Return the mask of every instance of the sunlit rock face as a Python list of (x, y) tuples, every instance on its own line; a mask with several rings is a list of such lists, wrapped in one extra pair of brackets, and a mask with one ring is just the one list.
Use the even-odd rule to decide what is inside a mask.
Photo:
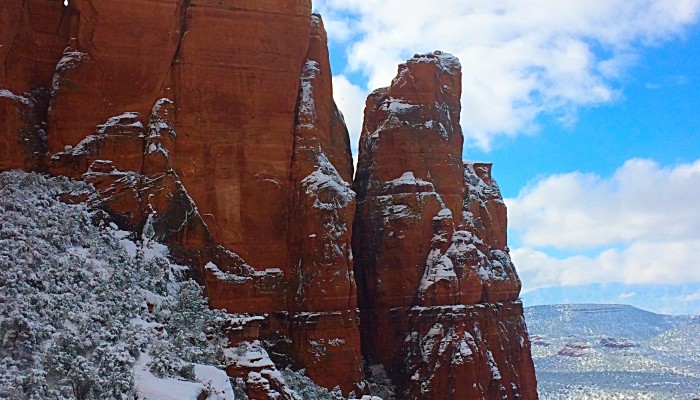
[(95, 185), (99, 195), (94, 204), (108, 211), (119, 224), (139, 232), (148, 227), (157, 238), (173, 246), (182, 260), (194, 265), (193, 275), (206, 286), (212, 306), (235, 312), (267, 314), (270, 318), (260, 335), (278, 331), (291, 338), (293, 358), (319, 383), (349, 391), (361, 380), (358, 319), (350, 244), (356, 194), (351, 190), (352, 164), (347, 128), (333, 100), (325, 30), (319, 16), (312, 16), (310, 0), (220, 1), (197, 0), (118, 1), (72, 0), (66, 8), (62, 1), (7, 2), (2, 6), (0, 96), (2, 123), (0, 170), (23, 168), (83, 179)]
[(417, 56), (401, 65), (390, 87), (377, 90), (367, 99), (358, 166), (354, 184), (358, 196), (353, 241), (360, 304), (363, 354), (371, 361), (386, 365), (407, 398), (426, 399), (512, 399), (537, 398), (529, 341), (518, 299), (520, 284), (506, 247), (506, 211), (497, 184), (492, 180), (490, 164), (463, 162), (461, 158), (463, 138), (459, 123), (461, 86), (461, 69), (459, 61), (449, 54), (436, 52)]

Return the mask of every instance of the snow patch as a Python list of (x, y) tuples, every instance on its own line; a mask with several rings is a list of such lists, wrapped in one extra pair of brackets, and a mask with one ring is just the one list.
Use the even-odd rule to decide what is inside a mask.
[(491, 375), (492, 381), (499, 380), (503, 379), (502, 378), (500, 371), (493, 355), (493, 353), (489, 350), (487, 350), (487, 360), (491, 371)]
[(17, 95), (8, 90), (4, 89), (0, 89), (0, 98), (9, 98), (10, 100), (17, 101), (25, 105), (31, 105), (32, 101), (28, 98), (23, 96)]
[(405, 114), (412, 111), (420, 108), (420, 106), (418, 105), (408, 103), (401, 99), (389, 97), (381, 104), (381, 109), (391, 114)]
[(432, 286), (442, 281), (457, 283), (458, 280), (452, 260), (445, 255), (440, 255), (440, 251), (438, 249), (434, 249), (428, 256), (428, 265), (421, 280), (421, 283), (419, 287), (419, 293), (424, 293)]
[(314, 96), (314, 89), (313, 82), (320, 74), (320, 67), (317, 61), (311, 60), (307, 60), (302, 67), (297, 108), (297, 117), (299, 121), (298, 127), (306, 128), (310, 129), (314, 128), (317, 120), (316, 106)]
[(434, 187), (432, 183), (415, 177), (414, 173), (412, 171), (408, 171), (403, 173), (400, 177), (386, 182), (384, 184), (385, 188), (389, 187), (404, 186), (413, 186), (429, 188), (434, 192)]
[(262, 271), (256, 270), (246, 264), (245, 269), (246, 275), (242, 275), (221, 271), (217, 265), (212, 262), (208, 262), (205, 266), (205, 270), (210, 271), (215, 278), (221, 281), (240, 283), (244, 283), (254, 279), (255, 278), (262, 278), (267, 277), (282, 278), (284, 272), (279, 268), (268, 268)]
[(346, 208), (355, 198), (355, 193), (351, 188), (350, 184), (344, 181), (336, 169), (324, 153), (320, 153), (317, 158), (317, 164), (313, 172), (300, 181), (306, 195), (314, 199), (313, 207), (322, 210), (334, 210)]
[(160, 378), (156, 376), (149, 370), (148, 365), (151, 361), (151, 357), (143, 353), (134, 366), (133, 373), (136, 394), (145, 399), (154, 400), (198, 400), (204, 391), (208, 394), (207, 400), (236, 400), (229, 379), (225, 372), (214, 367), (205, 365), (195, 364), (194, 368), (195, 382), (168, 377)]
[(451, 54), (440, 51), (436, 51), (426, 54), (417, 54), (408, 62), (423, 63), (434, 63), (443, 71), (451, 74), (455, 70), (461, 70), (461, 64), (458, 58)]
[(88, 55), (89, 54), (77, 51), (69, 51), (69, 47), (64, 51), (63, 56), (56, 66), (54, 76), (52, 82), (52, 91), (56, 91), (60, 89), (60, 85), (63, 73), (69, 70), (77, 68), (81, 63), (87, 59)]

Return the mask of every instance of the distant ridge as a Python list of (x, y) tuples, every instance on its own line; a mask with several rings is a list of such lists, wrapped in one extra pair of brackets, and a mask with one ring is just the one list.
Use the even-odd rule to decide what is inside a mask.
[(563, 305), (545, 305), (525, 307), (525, 315), (532, 342), (533, 358), (535, 362), (541, 399), (627, 399), (672, 400), (700, 398), (700, 318), (696, 315), (675, 316), (658, 314), (622, 304), (567, 304)]

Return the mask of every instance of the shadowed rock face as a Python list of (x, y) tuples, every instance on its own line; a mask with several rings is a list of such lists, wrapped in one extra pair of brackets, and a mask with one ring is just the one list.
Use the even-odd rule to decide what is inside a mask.
[(48, 108), (49, 92), (55, 67), (68, 41), (69, 15), (65, 11), (62, 0), (26, 0), (24, 1), (3, 1), (0, 5), (0, 131), (0, 171), (18, 168), (30, 170), (44, 170), (44, 157), (47, 145), (46, 128), (46, 113)]
[(457, 58), (440, 52), (416, 56), (401, 66), (390, 87), (374, 91), (367, 100), (358, 167), (354, 185), (358, 201), (353, 240), (356, 276), (358, 280), (363, 352), (368, 359), (386, 365), (407, 398), (424, 399), (510, 399), (537, 398), (534, 373), (519, 295), (520, 283), (506, 248), (506, 211), (498, 187), (491, 177), (491, 164), (463, 163), (461, 159), (462, 135), (459, 123), (461, 67)]
[[(119, 225), (169, 244), (178, 260), (192, 266), (191, 275), (205, 286), (211, 306), (254, 316), (227, 331), (232, 344), (282, 336), (282, 351), (320, 385), (362, 390), (361, 348), (370, 360), (384, 363), (410, 398), (449, 398), (448, 393), (491, 399), (499, 393), (528, 399), (535, 398), (528, 341), (517, 300), (520, 286), (506, 248), (506, 211), (488, 164), (462, 163), (460, 116), (461, 70), (456, 58), (438, 52), (416, 57), (401, 67), (391, 87), (378, 90), (368, 99), (358, 172), (354, 183), (349, 139), (344, 119), (334, 103), (326, 34), (321, 19), (311, 13), (310, 0), (111, 0), (71, 0), (67, 8), (58, 0), (5, 1), (0, 7), (0, 171), (19, 168), (67, 176), (94, 184), (99, 195), (92, 204), (107, 211)], [(274, 372), (264, 384), (265, 371), (229, 365), (229, 373), (248, 380), (251, 398), (264, 399), (287, 392)], [(495, 379), (490, 366), (495, 363), (501, 378)], [(477, 384), (478, 389), (466, 388), (464, 380)]]

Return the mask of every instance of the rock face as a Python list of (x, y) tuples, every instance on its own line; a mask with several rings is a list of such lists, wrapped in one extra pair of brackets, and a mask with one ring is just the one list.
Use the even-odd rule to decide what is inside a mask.
[(95, 201), (121, 225), (171, 244), (181, 258), (194, 266), (193, 275), (205, 285), (212, 306), (238, 312), (265, 314), (269, 317), (262, 328), (246, 329), (246, 337), (231, 336), (233, 340), (254, 339), (277, 332), (291, 339), (293, 361), (320, 384), (349, 391), (362, 379), (356, 293), (351, 254), (351, 238), (356, 196), (351, 189), (352, 165), (347, 129), (333, 99), (325, 31), (320, 17), (312, 17), (310, 0), (218, 1), (198, 0), (116, 1), (72, 0), (67, 8), (62, 1), (38, 1), (8, 2), (2, 6), (0, 112), (2, 123), (0, 170), (23, 168), (83, 179), (95, 185), (101, 196)]
[(289, 245), (293, 280), (297, 285), (290, 294), (290, 307), (297, 312), (298, 326), (292, 333), (296, 340), (297, 352), (311, 377), (330, 386), (335, 382), (359, 382), (361, 378), (361, 363), (356, 291), (351, 248), (352, 226), (355, 210), (355, 195), (350, 186), (353, 171), (348, 132), (343, 119), (332, 98), (332, 86), (326, 34), (320, 16), (313, 15), (309, 49), (302, 70), (297, 104), (292, 165), (292, 211)]
[(46, 152), (46, 114), (49, 98), (49, 92), (55, 67), (67, 42), (68, 19), (64, 11), (63, 1), (57, 0), (27, 0), (25, 1), (3, 1), (0, 5), (0, 131), (0, 170), (19, 168), (30, 170), (44, 170), (43, 159)]
[(358, 201), (353, 240), (362, 322), (363, 353), (370, 361), (386, 365), (407, 398), (422, 399), (507, 399), (537, 398), (530, 348), (519, 300), (520, 282), (510, 259), (506, 245), (506, 211), (498, 187), (490, 176), (490, 164), (463, 163), (461, 159), (462, 135), (459, 123), (461, 67), (457, 58), (440, 52), (416, 56), (401, 66), (390, 87), (374, 91), (367, 100), (358, 167), (354, 185)]
[[(267, 345), (289, 366), (303, 368), (319, 385), (363, 392), (362, 356), (386, 365), (409, 398), (426, 398), (451, 393), (491, 399), (502, 389), (507, 396), (535, 399), (528, 341), (517, 300), (520, 286), (506, 249), (506, 211), (487, 164), (462, 164), (460, 123), (460, 67), (456, 58), (438, 53), (418, 57), (404, 65), (391, 87), (377, 91), (368, 99), (360, 162), (353, 189), (353, 167), (347, 128), (333, 100), (327, 40), (321, 17), (311, 14), (310, 0), (110, 0), (69, 0), (4, 1), (0, 12), (0, 171), (19, 168), (82, 179), (94, 185), (99, 195), (89, 201), (134, 235), (168, 243), (178, 260), (191, 266), (191, 275), (205, 287), (211, 305), (239, 315), (227, 330), (232, 346), (249, 346), (251, 356), (264, 354)], [(251, 399), (293, 398), (274, 365), (258, 365), (239, 358), (227, 368), (231, 375), (246, 379)], [(473, 390), (464, 386), (465, 378), (479, 385)]]

